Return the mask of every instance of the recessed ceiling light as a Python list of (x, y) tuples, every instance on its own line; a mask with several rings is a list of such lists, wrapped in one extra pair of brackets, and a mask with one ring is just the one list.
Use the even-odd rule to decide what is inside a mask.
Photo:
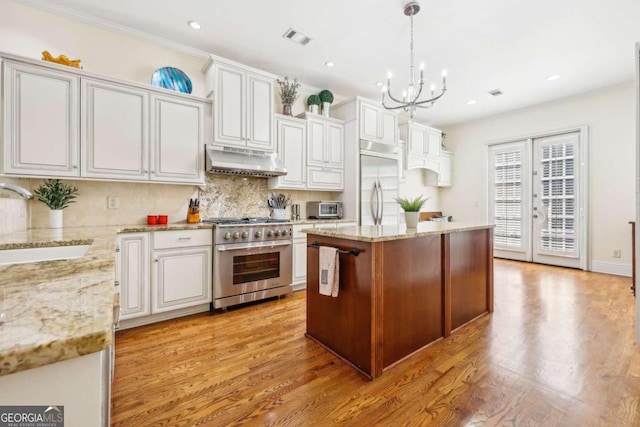
[(191, 20), (187, 22), (189, 23), (188, 24), (192, 29), (199, 30), (201, 27), (199, 23), (195, 21)]
[(334, 62), (329, 61), (325, 62), (325, 65), (328, 67), (332, 67), (336, 64), (332, 63)]
[(469, 100), (465, 103), (468, 105), (472, 105), (476, 104), (476, 100)]
[(546, 80), (551, 81), (553, 81), (559, 79), (561, 76), (558, 74), (552, 74), (547, 77)]
[(376, 81), (376, 86), (380, 87), (383, 86), (383, 82), (378, 81), (377, 83)]

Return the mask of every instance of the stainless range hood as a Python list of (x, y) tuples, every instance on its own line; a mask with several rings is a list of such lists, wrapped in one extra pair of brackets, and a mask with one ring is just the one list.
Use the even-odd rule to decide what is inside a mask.
[(287, 170), (282, 162), (275, 153), (266, 152), (239, 148), (221, 147), (212, 145), (206, 145), (206, 172), (212, 173), (242, 176), (265, 177), (274, 177), (288, 174)]

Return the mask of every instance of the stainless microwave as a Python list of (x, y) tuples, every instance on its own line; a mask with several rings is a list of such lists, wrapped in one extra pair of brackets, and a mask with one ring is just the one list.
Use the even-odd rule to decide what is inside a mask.
[(343, 216), (343, 206), (342, 202), (336, 201), (311, 201), (306, 203), (307, 217), (310, 219), (341, 219)]

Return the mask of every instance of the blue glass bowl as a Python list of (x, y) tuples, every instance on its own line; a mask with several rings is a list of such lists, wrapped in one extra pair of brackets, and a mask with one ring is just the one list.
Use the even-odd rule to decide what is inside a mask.
[(184, 93), (192, 93), (192, 83), (189, 77), (182, 70), (172, 67), (162, 67), (154, 72), (151, 79), (151, 83), (153, 86), (160, 87), (177, 91)]

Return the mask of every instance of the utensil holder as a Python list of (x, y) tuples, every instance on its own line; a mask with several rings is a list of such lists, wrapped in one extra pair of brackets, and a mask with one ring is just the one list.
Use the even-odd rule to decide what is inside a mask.
[(287, 219), (286, 216), (286, 209), (276, 209), (274, 208), (272, 212), (272, 218), (275, 219)]

